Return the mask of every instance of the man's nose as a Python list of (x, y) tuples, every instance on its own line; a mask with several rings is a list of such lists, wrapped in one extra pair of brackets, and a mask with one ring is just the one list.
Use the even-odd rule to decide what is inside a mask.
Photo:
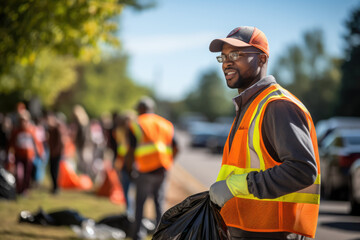
[(233, 61), (232, 61), (228, 59), (225, 59), (227, 60), (223, 62), (223, 69), (227, 68), (229, 66), (233, 65)]

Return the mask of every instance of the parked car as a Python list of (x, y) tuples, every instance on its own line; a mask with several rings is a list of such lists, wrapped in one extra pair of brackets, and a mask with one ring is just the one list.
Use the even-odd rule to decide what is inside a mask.
[(219, 131), (223, 124), (219, 123), (209, 122), (195, 122), (197, 123), (193, 123), (189, 129), (189, 131), (191, 138), (191, 146), (194, 147), (207, 147), (207, 142), (208, 144), (209, 139), (217, 135)]
[(349, 198), (351, 206), (351, 214), (356, 215), (360, 215), (360, 159), (357, 159), (352, 165), (350, 169), (349, 184)]
[(197, 124), (199, 122), (207, 122), (207, 118), (203, 115), (199, 113), (188, 113), (190, 112), (186, 113), (182, 116), (180, 117), (178, 127), (183, 130), (188, 131), (190, 131), (191, 128), (193, 128), (193, 124)]
[(215, 154), (221, 154), (223, 153), (223, 149), (228, 137), (231, 127), (231, 123), (224, 123), (218, 127), (218, 129), (215, 134), (214, 134), (210, 137), (209, 138), (207, 142), (207, 149), (208, 147), (210, 151)]
[[(360, 185), (354, 183), (355, 186), (349, 187), (349, 179), (356, 179), (358, 182), (358, 177), (354, 178), (350, 175), (353, 173), (359, 174), (357, 168), (351, 171), (349, 170), (352, 166), (360, 157), (360, 129), (340, 129), (342, 128), (334, 130), (323, 139), (321, 147), (319, 150), (321, 170), (321, 174), (322, 186), (324, 197), (329, 199), (338, 198), (347, 198), (347, 194), (350, 190), (350, 196), (355, 193), (357, 196)], [(352, 193), (355, 188), (356, 192)]]
[(191, 127), (190, 126), (189, 131), (191, 138), (191, 145), (194, 147), (205, 147), (209, 148), (213, 152), (222, 152), (223, 147), (225, 143), (232, 124), (232, 118), (226, 117), (222, 117), (217, 119), (213, 122), (197, 122), (193, 123)]
[(215, 135), (218, 130), (218, 125), (214, 123), (210, 122), (194, 122), (189, 129), (189, 131), (191, 138), (191, 146), (194, 147), (206, 147), (207, 145), (208, 139)]
[(360, 129), (360, 118), (358, 117), (340, 117), (336, 116), (328, 119), (318, 121), (316, 125), (316, 130), (319, 148), (320, 147), (321, 149), (323, 140), (332, 132), (337, 129)]

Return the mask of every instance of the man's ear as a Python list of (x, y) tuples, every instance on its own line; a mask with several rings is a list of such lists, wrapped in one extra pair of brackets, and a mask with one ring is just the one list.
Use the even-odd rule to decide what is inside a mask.
[(267, 59), (268, 59), (266, 54), (260, 54), (258, 60), (259, 58), (259, 62), (260, 66), (262, 66), (266, 64), (267, 63)]

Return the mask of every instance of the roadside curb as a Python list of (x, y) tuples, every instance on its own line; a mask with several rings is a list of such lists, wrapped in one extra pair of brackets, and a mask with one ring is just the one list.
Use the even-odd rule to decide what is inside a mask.
[(165, 210), (183, 201), (187, 197), (200, 192), (209, 190), (193, 176), (181, 166), (176, 162), (169, 172), (168, 179), (166, 194), (166, 203)]
[(177, 163), (175, 163), (173, 168), (170, 172), (171, 175), (174, 180), (180, 183), (183, 188), (191, 194), (193, 194), (209, 190), (204, 185), (181, 166)]

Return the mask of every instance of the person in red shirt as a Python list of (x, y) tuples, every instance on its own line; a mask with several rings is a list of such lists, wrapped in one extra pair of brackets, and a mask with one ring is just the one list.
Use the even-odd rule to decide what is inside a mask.
[(21, 110), (18, 114), (19, 119), (18, 126), (14, 128), (10, 138), (10, 146), (9, 144), (10, 151), (12, 151), (15, 157), (15, 167), (16, 189), (19, 194), (25, 193), (30, 186), (31, 176), (33, 161), (37, 154), (41, 157), (44, 151), (43, 147), (41, 143), (37, 138), (35, 133), (35, 129), (31, 122), (31, 116), (27, 110)]

